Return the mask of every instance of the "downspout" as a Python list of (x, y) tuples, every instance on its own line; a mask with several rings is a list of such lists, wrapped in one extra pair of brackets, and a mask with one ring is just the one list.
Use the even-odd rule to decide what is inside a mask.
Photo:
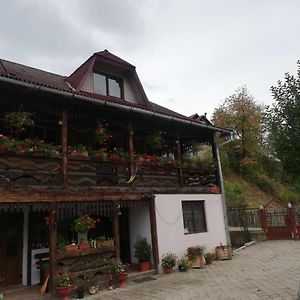
[(224, 223), (225, 227), (226, 239), (227, 245), (230, 245), (231, 247), (231, 241), (230, 237), (228, 220), (227, 209), (225, 194), (224, 186), (224, 182), (222, 173), (222, 169), (219, 151), (219, 147), (220, 147), (228, 143), (233, 141), (233, 137), (231, 134), (230, 139), (219, 145), (215, 144), (216, 156), (217, 163), (219, 175), (220, 184), (221, 192), (221, 198), (223, 211)]

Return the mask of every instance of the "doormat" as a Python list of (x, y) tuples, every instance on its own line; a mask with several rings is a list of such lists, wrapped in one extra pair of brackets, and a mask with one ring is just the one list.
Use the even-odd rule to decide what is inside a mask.
[(141, 283), (155, 280), (157, 279), (152, 277), (148, 276), (150, 277), (145, 277), (138, 279), (133, 280), (133, 282), (137, 283)]

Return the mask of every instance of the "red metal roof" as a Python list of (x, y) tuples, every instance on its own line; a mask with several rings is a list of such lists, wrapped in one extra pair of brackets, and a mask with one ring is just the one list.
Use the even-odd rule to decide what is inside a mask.
[[(155, 112), (185, 120), (192, 120), (197, 122), (204, 123), (203, 120), (196, 120), (178, 113), (152, 102), (148, 101), (147, 106), (143, 105), (135, 104), (119, 98), (80, 91), (75, 91), (71, 83), (79, 85), (83, 75), (87, 71), (91, 64), (90, 59), (96, 55), (101, 55), (120, 63), (133, 67), (132, 65), (105, 50), (104, 51), (96, 53), (68, 77), (52, 73), (13, 62), (1, 59), (0, 60), (0, 77), (6, 77), (21, 81), (38, 85), (53, 89), (69, 92), (71, 94), (76, 94), (95, 99), (98, 99), (115, 103), (126, 106), (140, 108), (149, 111)], [(77, 72), (77, 76), (71, 76)], [(70, 83), (70, 78), (72, 79)], [(67, 81), (68, 78), (69, 84)]]

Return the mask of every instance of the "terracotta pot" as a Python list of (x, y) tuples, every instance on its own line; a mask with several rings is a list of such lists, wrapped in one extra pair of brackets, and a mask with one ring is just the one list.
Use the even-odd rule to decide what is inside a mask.
[(95, 154), (95, 158), (98, 160), (102, 161), (106, 161), (108, 154), (105, 152), (98, 152)]
[(74, 251), (78, 251), (78, 245), (66, 245), (65, 249), (66, 247), (66, 251), (70, 252)]
[(125, 282), (128, 278), (128, 274), (126, 273), (121, 273), (123, 274), (119, 274), (118, 277), (118, 278), (120, 285), (119, 287), (122, 288), (126, 288)]
[(111, 154), (110, 156), (110, 160), (114, 163), (116, 163), (120, 161), (120, 156), (117, 154)]
[(165, 274), (172, 274), (173, 272), (173, 267), (167, 267), (163, 268)]
[(90, 249), (90, 247), (89, 243), (83, 242), (82, 241), (79, 245), (79, 250), (85, 250)]
[(70, 299), (69, 296), (70, 295), (72, 290), (72, 286), (65, 286), (63, 287), (56, 287), (56, 289), (61, 298), (61, 299), (66, 300)]
[(150, 262), (141, 262), (140, 261), (139, 266), (141, 272), (145, 271), (149, 271), (151, 269), (151, 265)]
[(71, 152), (71, 157), (80, 158), (88, 158), (89, 156), (88, 152), (86, 151), (82, 152)]

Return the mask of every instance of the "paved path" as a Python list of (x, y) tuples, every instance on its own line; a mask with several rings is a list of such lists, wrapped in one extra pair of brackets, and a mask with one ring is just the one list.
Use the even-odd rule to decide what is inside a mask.
[(233, 260), (229, 261), (214, 262), (212, 266), (206, 266), (205, 269), (193, 270), (186, 273), (175, 273), (171, 275), (159, 275), (153, 276), (158, 280), (138, 284), (133, 282), (128, 285), (127, 289), (116, 289), (112, 291), (106, 291), (87, 298), (89, 300), (103, 299), (110, 300), (158, 299), (175, 300), (200, 299), (206, 300), (261, 299), (295, 299), (300, 281), (300, 241), (266, 241), (247, 248), (234, 255)]

